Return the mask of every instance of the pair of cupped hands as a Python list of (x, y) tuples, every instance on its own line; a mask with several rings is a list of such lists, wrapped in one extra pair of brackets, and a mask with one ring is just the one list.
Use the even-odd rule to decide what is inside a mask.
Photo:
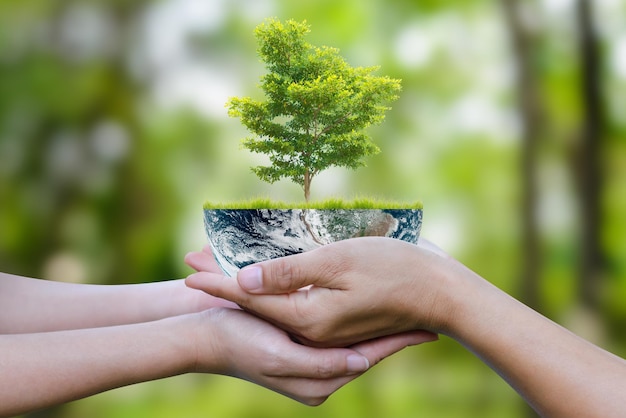
[(305, 253), (266, 261), (243, 268), (235, 278), (223, 276), (208, 245), (201, 251), (187, 254), (184, 261), (197, 271), (186, 278), (186, 285), (227, 301), (222, 308), (212, 309), (211, 316), (219, 315), (218, 326), (222, 328), (218, 340), (209, 344), (231, 345), (221, 351), (227, 358), (218, 372), (252, 381), (309, 405), (318, 405), (335, 391), (386, 357), (409, 346), (437, 340), (437, 333), (445, 331), (445, 272), (453, 260), (431, 243), (422, 239), (415, 245), (389, 238), (363, 237), (333, 243)]

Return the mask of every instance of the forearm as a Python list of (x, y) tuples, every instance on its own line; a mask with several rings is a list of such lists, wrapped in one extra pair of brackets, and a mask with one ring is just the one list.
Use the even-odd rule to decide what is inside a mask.
[(472, 350), (514, 387), (543, 417), (621, 417), (626, 415), (626, 362), (584, 340), (539, 314), (466, 270), (464, 279), (463, 292), (458, 292), (459, 299), (454, 310), (453, 321), (446, 333)]
[(10, 416), (87, 396), (107, 390), (135, 383), (167, 377), (187, 372), (194, 366), (195, 354), (192, 350), (194, 315), (186, 315), (148, 323), (111, 327), (32, 334), (0, 335), (0, 416)]
[(145, 284), (119, 285), (92, 285), (65, 283), (27, 278), (0, 273), (0, 334), (38, 332), (97, 327), (144, 322), (181, 314), (198, 311), (222, 304), (224, 302), (186, 287), (182, 280), (176, 280)]

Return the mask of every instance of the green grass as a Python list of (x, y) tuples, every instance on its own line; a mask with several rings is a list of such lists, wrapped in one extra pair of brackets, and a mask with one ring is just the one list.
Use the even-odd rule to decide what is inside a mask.
[(223, 203), (205, 202), (204, 209), (327, 209), (325, 210), (334, 209), (423, 209), (422, 202), (416, 202), (407, 204), (390, 201), (366, 198), (360, 198), (348, 201), (337, 198), (333, 198), (320, 201), (305, 203), (289, 203), (262, 198), (228, 203)]

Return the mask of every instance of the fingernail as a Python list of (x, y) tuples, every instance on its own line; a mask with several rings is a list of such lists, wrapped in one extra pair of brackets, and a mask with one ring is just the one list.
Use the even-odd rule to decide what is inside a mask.
[(254, 266), (250, 267), (246, 267), (240, 270), (237, 275), (237, 279), (241, 287), (248, 291), (251, 291), (259, 289), (262, 287), (262, 269), (259, 267)]
[(367, 358), (363, 356), (355, 354), (350, 354), (347, 358), (347, 371), (353, 373), (364, 372), (369, 369), (369, 362)]

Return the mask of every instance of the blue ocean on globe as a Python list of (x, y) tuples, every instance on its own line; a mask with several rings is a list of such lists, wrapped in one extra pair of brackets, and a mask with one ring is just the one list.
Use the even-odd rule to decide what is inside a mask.
[(226, 275), (234, 276), (239, 269), (248, 265), (269, 259), (305, 252), (336, 241), (365, 236), (380, 236), (393, 238), (417, 244), (422, 224), (422, 209), (230, 209), (204, 209), (204, 223), (207, 236), (217, 262)]

